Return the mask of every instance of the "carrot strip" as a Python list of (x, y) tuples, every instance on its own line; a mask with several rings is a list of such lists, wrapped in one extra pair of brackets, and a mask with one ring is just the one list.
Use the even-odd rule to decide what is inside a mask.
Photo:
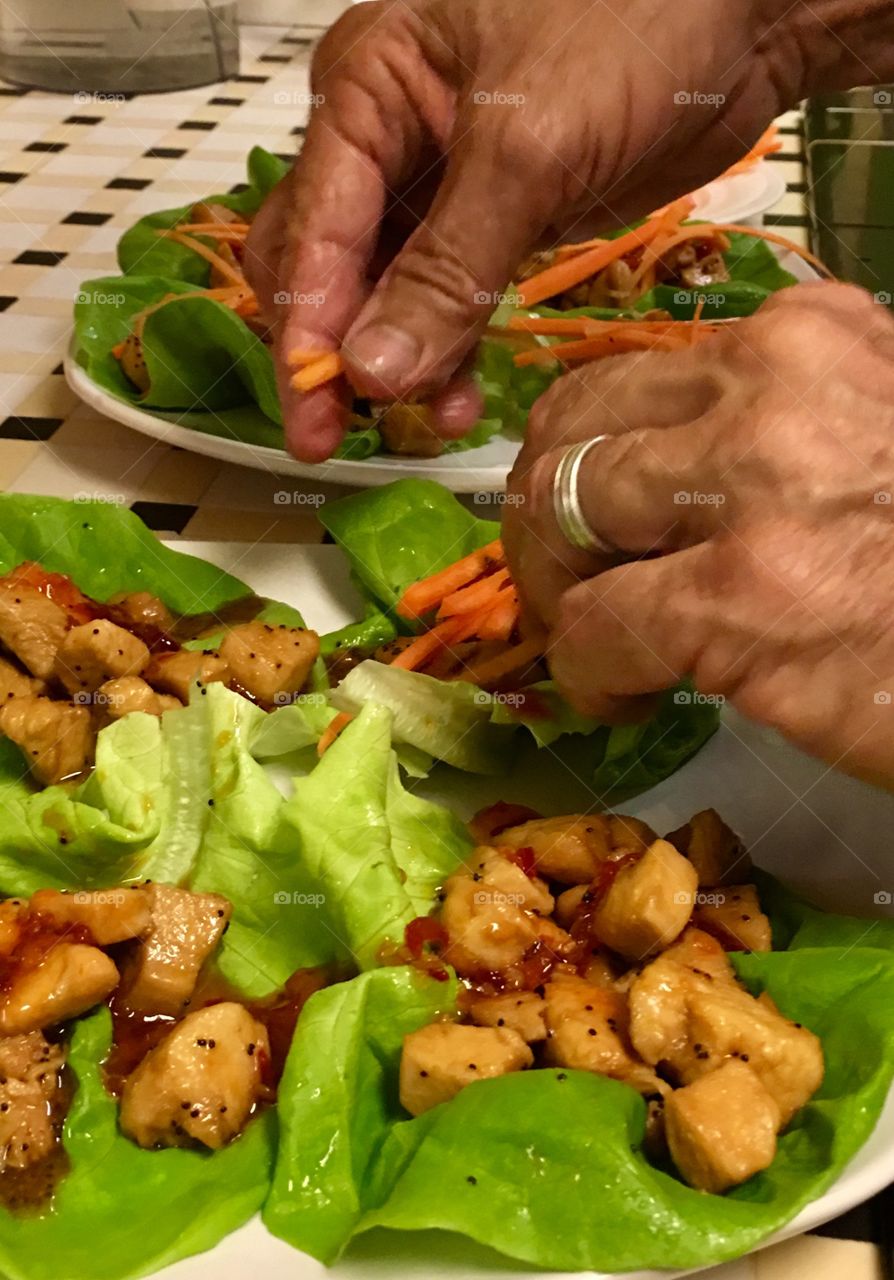
[(494, 540), (445, 568), (407, 588), (395, 606), (399, 616), (409, 619), (420, 617), (452, 593), (467, 585), (489, 569), (502, 566), (505, 562), (502, 546), (499, 540)]
[(307, 392), (332, 380), (341, 375), (344, 369), (344, 365), (341, 355), (337, 352), (330, 352), (307, 364), (292, 375), (290, 382), (292, 388), (301, 392)]
[(339, 713), (331, 720), (318, 741), (316, 750), (318, 756), (322, 757), (325, 752), (334, 742), (346, 726), (354, 718), (352, 713), (344, 711)]
[(308, 365), (326, 357), (332, 352), (322, 348), (293, 348), (287, 353), (286, 360), (288, 365), (292, 367), (299, 367)]
[(181, 233), (202, 234), (212, 237), (216, 236), (226, 238), (243, 238), (251, 229), (248, 223), (239, 223), (195, 222), (177, 224), (170, 229)]
[(244, 276), (210, 248), (190, 236), (174, 230), (161, 230), (156, 232), (157, 237), (171, 239), (187, 247), (207, 261), (235, 284), (245, 285)]
[(581, 252), (554, 264), (542, 272), (522, 282), (517, 289), (519, 305), (529, 308), (556, 294), (564, 292), (590, 278), (613, 262), (650, 242), (657, 232), (656, 223), (647, 223), (642, 226), (631, 230), (614, 239), (592, 249)]
[(241, 318), (247, 318), (259, 314), (260, 309), (257, 298), (253, 292), (245, 296), (240, 300), (234, 300), (233, 309)]
[[(546, 364), (552, 361), (587, 360), (603, 356), (627, 353), (644, 350), (677, 350), (689, 345), (689, 335), (660, 331), (651, 336), (645, 327), (631, 325), (631, 332), (627, 334), (609, 334), (531, 351), (521, 352), (514, 357), (514, 362), (517, 367)], [(707, 336), (716, 330), (706, 325), (702, 327), (702, 336)]]
[(483, 606), (490, 606), (503, 587), (511, 584), (508, 569), (502, 569), (452, 593), (443, 599), (437, 613), (438, 618), (445, 618), (469, 612)]
[(508, 649), (503, 653), (474, 667), (470, 665), (463, 678), (476, 684), (495, 683), (514, 671), (527, 667), (543, 655), (543, 642), (535, 639), (528, 639)]
[(495, 640), (508, 641), (519, 620), (519, 604), (517, 590), (513, 589), (500, 592), (496, 603), (491, 607), (478, 625), (477, 634), (481, 640)]
[(451, 643), (463, 638), (460, 633), (466, 628), (455, 619), (450, 619), (423, 633), (397, 655), (389, 665), (402, 669), (416, 670), (442, 649)]
[(752, 227), (744, 224), (727, 223), (717, 225), (712, 229), (725, 233), (736, 233), (767, 241), (794, 253), (812, 266), (828, 279), (835, 279), (834, 273), (816, 256), (787, 237), (763, 228)]

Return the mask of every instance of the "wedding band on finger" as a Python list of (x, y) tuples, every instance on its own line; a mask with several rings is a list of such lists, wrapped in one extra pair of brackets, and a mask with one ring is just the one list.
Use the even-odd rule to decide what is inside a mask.
[(613, 437), (603, 433), (589, 440), (577, 443), (567, 448), (560, 459), (554, 475), (553, 488), (553, 502), (556, 521), (563, 536), (572, 547), (591, 553), (616, 557), (625, 553), (594, 530), (584, 513), (580, 495), (580, 472), (584, 459), (590, 450)]

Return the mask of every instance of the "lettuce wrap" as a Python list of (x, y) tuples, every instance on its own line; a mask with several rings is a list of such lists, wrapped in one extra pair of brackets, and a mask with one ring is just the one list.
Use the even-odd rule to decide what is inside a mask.
[[(186, 219), (191, 203), (144, 216), (121, 236), (117, 255), (121, 274), (84, 281), (75, 306), (75, 343), (78, 360), (92, 381), (114, 396), (190, 429), (256, 446), (283, 449), (282, 421), (270, 349), (226, 304), (193, 292), (209, 286), (210, 264), (186, 246), (158, 235)], [(630, 318), (655, 308), (665, 309), (676, 319), (690, 319), (700, 301), (706, 318), (735, 318), (751, 314), (774, 291), (795, 283), (765, 242), (731, 232), (725, 258), (730, 281), (688, 290), (659, 284), (628, 310), (593, 308), (556, 312), (543, 305), (535, 309), (539, 315), (589, 315), (604, 319)], [(513, 346), (487, 336), (479, 343), (474, 372), (484, 400), (481, 418), (468, 435), (447, 445), (447, 453), (481, 447), (499, 432), (516, 440), (523, 435), (530, 408), (561, 370), (556, 366), (515, 367)], [(289, 168), (284, 160), (256, 145), (247, 156), (248, 183), (236, 191), (206, 197), (250, 218)], [(142, 344), (151, 384), (144, 395), (127, 380), (111, 350), (128, 336), (134, 315), (172, 295), (193, 293), (161, 305), (146, 317)], [(358, 460), (383, 452), (382, 436), (371, 418), (367, 425), (350, 430), (334, 456)], [(497, 309), (492, 323), (503, 324), (514, 309), (504, 303)], [(217, 242), (198, 233), (196, 238), (213, 249)]]
[[(718, 707), (693, 697), (686, 687), (666, 693), (655, 716), (645, 724), (612, 728), (574, 712), (561, 698), (551, 681), (539, 682), (517, 697), (496, 696), (464, 681), (445, 682), (419, 672), (408, 671), (367, 660), (351, 669), (332, 693), (332, 703), (341, 710), (354, 713), (367, 702), (376, 702), (391, 709), (396, 742), (409, 744), (462, 770), (484, 774), (504, 772), (511, 760), (516, 730), (525, 729), (541, 748), (549, 748), (564, 735), (577, 735), (591, 772), (591, 787), (599, 802), (616, 804), (653, 786), (676, 771), (703, 746), (719, 724)], [(324, 504), (319, 519), (348, 559), (355, 583), (367, 601), (367, 619), (322, 638), (324, 651), (374, 646), (389, 638), (383, 623), (390, 623), (393, 634), (408, 627), (394, 607), (407, 586), (445, 567), (499, 536), (499, 524), (474, 516), (455, 496), (431, 480), (404, 480)]]
[[(270, 1231), (331, 1265), (354, 1239), (375, 1228), (402, 1231), (440, 1230), (455, 1233), (524, 1263), (559, 1270), (625, 1271), (642, 1268), (688, 1268), (722, 1262), (757, 1246), (829, 1187), (873, 1130), (894, 1076), (894, 1030), (889, 1019), (894, 993), (894, 922), (854, 920), (824, 914), (801, 903), (765, 874), (758, 879), (777, 942), (791, 942), (790, 950), (733, 957), (738, 974), (754, 995), (766, 990), (784, 1013), (813, 1030), (822, 1040), (827, 1073), (820, 1089), (783, 1134), (772, 1166), (724, 1196), (706, 1196), (648, 1161), (643, 1151), (646, 1106), (636, 1090), (604, 1077), (574, 1070), (537, 1069), (479, 1082), (417, 1118), (409, 1118), (399, 1105), (397, 1080), (403, 1036), (457, 1008), (454, 981), (438, 982), (408, 967), (368, 968), (354, 980), (316, 994), (308, 1004), (283, 1077), (277, 1167), (263, 1217)], [(395, 919), (390, 895), (364, 892), (365, 911), (383, 926)], [(417, 848), (412, 875), (417, 884), (424, 850)], [(427, 874), (433, 880), (440, 871), (436, 854)], [(313, 1050), (320, 1041), (328, 1045), (325, 1058)]]

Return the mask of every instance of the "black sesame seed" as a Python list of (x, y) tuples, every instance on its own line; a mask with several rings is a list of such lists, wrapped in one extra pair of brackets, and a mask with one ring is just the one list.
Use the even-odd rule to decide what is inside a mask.
[(468, 1175), (466, 1180), (468, 1184), (473, 1185), (477, 1185), (477, 1178), (473, 1175)]

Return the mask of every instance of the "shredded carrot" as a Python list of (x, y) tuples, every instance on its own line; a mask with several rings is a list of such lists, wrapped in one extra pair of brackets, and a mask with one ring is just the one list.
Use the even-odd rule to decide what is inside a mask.
[(729, 167), (722, 176), (732, 176), (738, 173), (750, 170), (767, 155), (775, 153), (782, 149), (783, 143), (779, 138), (777, 126), (773, 124), (764, 133), (746, 155)]
[(713, 229), (723, 233), (736, 233), (767, 241), (784, 248), (800, 257), (811, 265), (828, 279), (834, 279), (834, 273), (816, 256), (787, 237), (763, 228), (754, 227), (743, 224), (728, 223), (716, 225)]
[(317, 748), (317, 754), (320, 758), (334, 742), (353, 717), (352, 713), (342, 711), (331, 720), (318, 741)]
[(644, 318), (624, 320), (606, 320), (586, 316), (562, 318), (531, 316), (513, 316), (508, 319), (507, 329), (527, 332), (534, 335), (594, 337), (614, 333), (619, 330), (641, 329), (653, 333), (682, 330), (692, 325), (692, 320), (659, 319), (651, 320)]
[(337, 352), (330, 352), (307, 364), (292, 375), (290, 382), (292, 388), (301, 392), (307, 392), (341, 375), (344, 370), (344, 364), (341, 355)]
[(308, 365), (324, 358), (331, 353), (327, 350), (322, 348), (294, 348), (287, 353), (286, 360), (288, 365), (292, 367), (299, 367)]
[(464, 630), (464, 626), (455, 619), (449, 619), (416, 637), (410, 645), (403, 649), (389, 665), (406, 670), (416, 670), (449, 645), (463, 638), (460, 633)]
[(691, 325), (681, 332), (655, 327), (659, 331), (651, 332), (649, 323), (620, 322), (615, 332), (516, 354), (513, 361), (517, 367), (546, 364), (554, 361), (589, 360), (604, 356), (647, 350), (673, 351), (681, 349), (716, 332), (715, 328), (705, 323), (697, 328), (698, 338), (693, 340)]
[(182, 233), (198, 234), (229, 239), (243, 239), (250, 230), (250, 225), (246, 223), (195, 222), (177, 224), (172, 230)]
[(259, 304), (255, 294), (252, 292), (235, 301), (232, 308), (238, 316), (244, 319), (259, 314)]
[(499, 540), (495, 540), (432, 575), (408, 587), (396, 604), (396, 611), (402, 618), (417, 619), (432, 609), (447, 597), (493, 568), (502, 568), (505, 564), (503, 549)]
[(495, 602), (487, 611), (477, 626), (477, 635), (482, 640), (497, 640), (508, 642), (519, 621), (519, 603), (517, 591), (513, 588), (499, 593)]
[(168, 238), (189, 248), (207, 261), (235, 284), (245, 286), (245, 281), (242, 273), (209, 247), (190, 236), (173, 229), (156, 231), (156, 235), (162, 238)]
[(510, 647), (503, 653), (481, 663), (476, 667), (470, 666), (463, 678), (477, 684), (495, 683), (515, 671), (529, 666), (542, 656), (544, 647), (542, 640), (530, 639)]
[(469, 612), (483, 606), (489, 607), (493, 602), (494, 596), (506, 586), (511, 584), (508, 567), (477, 580), (444, 597), (437, 612), (438, 619), (450, 617)]

